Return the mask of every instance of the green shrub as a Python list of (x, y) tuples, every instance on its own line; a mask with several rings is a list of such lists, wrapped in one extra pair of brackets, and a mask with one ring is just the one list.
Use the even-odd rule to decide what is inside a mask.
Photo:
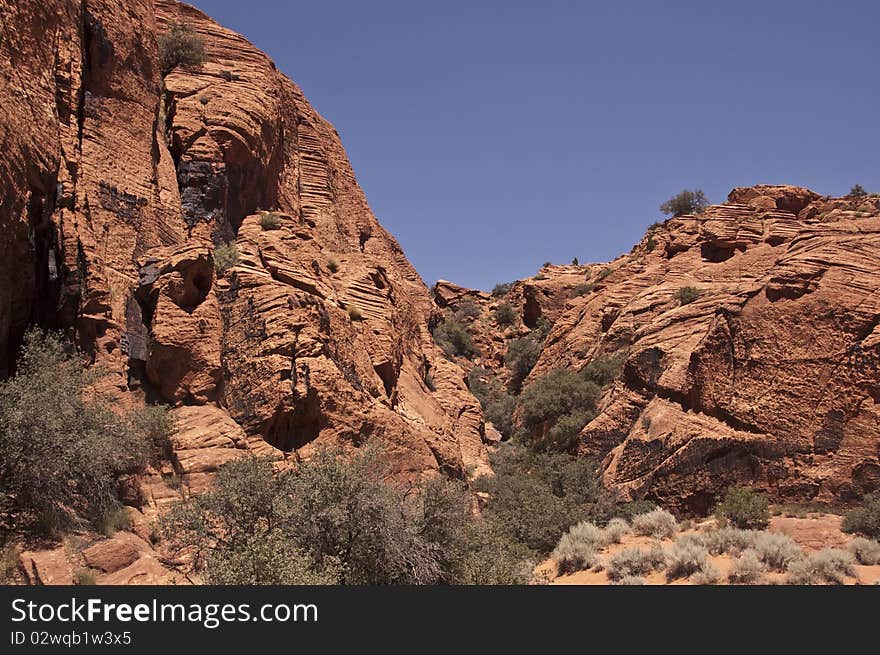
[(474, 519), (464, 486), (438, 478), (409, 492), (385, 482), (387, 474), (377, 451), (368, 445), (351, 454), (338, 450), (321, 450), (292, 471), (276, 472), (270, 461), (244, 457), (220, 468), (212, 489), (175, 507), (161, 519), (162, 534), (172, 550), (190, 550), (208, 582), (222, 584), (431, 584), (458, 581), (474, 546), (471, 535)]
[(157, 37), (160, 71), (164, 77), (178, 66), (191, 69), (199, 68), (206, 60), (204, 41), (193, 29), (190, 25), (184, 22), (175, 21), (170, 24), (168, 30)]
[(591, 518), (591, 513), (600, 496), (601, 488), (595, 466), (592, 462), (557, 453), (539, 453), (518, 445), (504, 443), (490, 456), (495, 476), (482, 476), (474, 482), (475, 489), (489, 493), (490, 499), (484, 510), (484, 516), (495, 524), (499, 532), (512, 541), (521, 544), (540, 554), (549, 553), (570, 526)]
[(603, 545), (603, 535), (600, 529), (590, 522), (583, 521), (570, 528), (561, 538), (550, 556), (556, 561), (557, 575), (564, 575), (592, 568), (597, 564), (597, 550)]
[(512, 540), (499, 530), (497, 524), (491, 521), (479, 521), (471, 534), (467, 551), (464, 556), (455, 582), (459, 584), (472, 585), (522, 585), (529, 582), (535, 565), (534, 553), (525, 546)]
[(148, 405), (132, 410), (129, 415), (132, 429), (146, 440), (149, 446), (151, 463), (155, 464), (171, 458), (173, 450), (171, 438), (177, 429), (176, 421), (168, 406), (164, 405)]
[(880, 539), (880, 493), (872, 493), (864, 496), (861, 506), (855, 508), (847, 512), (844, 517), (842, 524), (842, 531), (849, 533), (858, 533), (876, 539)]
[(351, 321), (361, 321), (364, 319), (363, 314), (360, 308), (353, 304), (347, 304), (347, 312)]
[(260, 221), (261, 229), (265, 231), (278, 230), (281, 226), (281, 215), (276, 212), (261, 212)]
[(571, 297), (579, 297), (591, 293), (595, 289), (596, 285), (595, 283), (585, 283), (577, 286), (573, 289), (571, 293)]
[(784, 572), (790, 563), (805, 556), (799, 545), (787, 535), (775, 533), (760, 533), (755, 536), (753, 547), (759, 558), (772, 570)]
[(492, 290), (491, 295), (494, 297), (500, 297), (508, 294), (511, 290), (514, 284), (512, 281), (507, 283), (500, 283), (496, 285)]
[(639, 535), (648, 536), (658, 539), (668, 538), (674, 534), (678, 527), (677, 521), (671, 513), (661, 508), (657, 508), (649, 512), (635, 516), (632, 520), (632, 526), (635, 533)]
[(509, 303), (505, 302), (499, 304), (495, 311), (495, 319), (498, 324), (502, 326), (508, 326), (514, 324), (518, 316), (515, 308)]
[(239, 252), (236, 244), (233, 240), (216, 246), (213, 252), (213, 259), (215, 271), (219, 277), (222, 277), (228, 269), (235, 265), (239, 259)]
[(681, 306), (683, 306), (691, 303), (700, 298), (701, 292), (698, 288), (691, 286), (680, 287), (676, 293), (675, 297), (679, 302)]
[(514, 432), (514, 426), (513, 417), (516, 407), (516, 399), (506, 392), (499, 390), (491, 394), (484, 410), (485, 418), (490, 421), (499, 432), (506, 437), (512, 436)]
[(328, 269), (331, 273), (336, 273), (339, 269), (339, 262), (335, 258), (331, 258), (327, 261), (326, 265)]
[(725, 497), (716, 507), (715, 514), (720, 523), (724, 524), (728, 522), (741, 529), (763, 529), (768, 525), (770, 517), (768, 500), (764, 495), (750, 488), (740, 487), (730, 487), (726, 493)]
[(830, 548), (826, 548), (807, 557), (792, 561), (788, 566), (786, 579), (789, 584), (800, 585), (825, 584), (843, 584), (845, 576), (855, 577), (853, 556), (848, 551)]
[(49, 532), (86, 520), (93, 525), (120, 506), (115, 483), (120, 475), (140, 472), (149, 461), (151, 448), (148, 436), (140, 433), (131, 413), (117, 413), (110, 401), (91, 392), (90, 386), (96, 375), (86, 371), (78, 359), (67, 357), (59, 337), (34, 330), (26, 333), (15, 376), (0, 383), (0, 486), (4, 506), (2, 514), (20, 526), (28, 522)]
[(728, 575), (728, 581), (733, 584), (760, 584), (763, 579), (766, 567), (757, 552), (752, 549), (747, 549), (742, 552), (739, 557), (733, 560)]
[(848, 195), (852, 197), (863, 197), (868, 195), (865, 189), (859, 184), (854, 184), (851, 188)]
[(658, 570), (662, 570), (665, 565), (665, 556), (661, 548), (656, 546), (647, 551), (636, 548), (626, 548), (612, 555), (608, 564), (607, 573), (610, 580), (618, 581), (630, 576), (643, 576)]
[(616, 353), (612, 355), (597, 355), (593, 357), (587, 365), (581, 372), (582, 376), (590, 382), (601, 388), (607, 386), (618, 377), (622, 369), (625, 358), (624, 353)]
[(697, 189), (695, 190), (685, 190), (661, 204), (660, 209), (664, 214), (675, 216), (680, 216), (688, 214), (699, 214), (710, 204), (702, 190)]
[(432, 334), (435, 342), (449, 357), (456, 356), (471, 358), (479, 354), (468, 326), (462, 319), (454, 314), (448, 316), (432, 330)]
[(517, 392), (521, 389), (522, 383), (534, 367), (540, 357), (541, 349), (541, 343), (530, 333), (529, 335), (510, 340), (504, 359), (505, 364), (511, 372), (511, 379), (510, 386), (512, 391)]
[(696, 540), (679, 539), (672, 548), (667, 558), (666, 577), (668, 581), (688, 577), (695, 573), (704, 569), (708, 564), (708, 550)]
[(520, 395), (519, 404), (522, 420), (536, 446), (543, 448), (552, 448), (567, 449), (572, 445), (578, 433), (595, 414), (595, 404), (600, 392), (599, 387), (576, 372), (566, 369), (556, 369), (533, 381)]
[(849, 551), (856, 559), (860, 563), (864, 565), (876, 565), (880, 564), (880, 542), (861, 537), (855, 537), (847, 546)]

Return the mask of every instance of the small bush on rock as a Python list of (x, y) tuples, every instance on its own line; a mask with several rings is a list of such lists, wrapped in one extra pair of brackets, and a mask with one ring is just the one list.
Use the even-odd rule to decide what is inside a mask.
[(206, 60), (204, 41), (188, 23), (175, 21), (169, 25), (169, 29), (157, 37), (160, 69), (163, 76), (169, 73), (178, 66), (191, 69), (200, 67)]
[(276, 212), (262, 212), (260, 218), (260, 225), (263, 231), (279, 230), (281, 226), (281, 215)]
[(513, 325), (517, 318), (517, 313), (515, 308), (509, 303), (504, 302), (498, 305), (495, 311), (495, 321), (501, 326), (506, 326)]
[(233, 240), (216, 246), (213, 252), (214, 267), (218, 277), (222, 277), (228, 269), (235, 265), (239, 259), (239, 252), (236, 244)]
[(688, 214), (696, 214), (700, 213), (709, 205), (709, 201), (702, 190), (697, 189), (695, 190), (685, 190), (665, 202), (660, 206), (660, 210), (665, 214), (676, 216), (680, 216)]
[(676, 294), (676, 298), (682, 306), (692, 303), (700, 297), (701, 291), (696, 287), (690, 286), (680, 287)]

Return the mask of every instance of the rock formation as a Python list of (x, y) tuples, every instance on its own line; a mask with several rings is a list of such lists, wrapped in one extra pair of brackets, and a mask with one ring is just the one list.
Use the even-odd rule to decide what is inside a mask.
[[(0, 128), (5, 150), (0, 175), (0, 375), (10, 371), (24, 330), (31, 324), (64, 329), (108, 376), (103, 387), (126, 402), (159, 401), (174, 405), (181, 429), (175, 439), (174, 471), (191, 490), (202, 489), (216, 467), (243, 452), (307, 454), (318, 443), (360, 444), (369, 437), (381, 441), (395, 469), (403, 476), (421, 476), (440, 470), (460, 477), (487, 469), (480, 404), (468, 393), (461, 369), (444, 359), (427, 329), (434, 306), (426, 288), (397, 243), (372, 216), (336, 133), (264, 53), (192, 7), (167, 0), (50, 0), (40, 3), (0, 0), (4, 34), (0, 96), (6, 110)], [(185, 22), (204, 41), (207, 58), (203, 65), (160, 72), (157, 39), (173, 22)], [(219, 277), (213, 264), (216, 246), (234, 242), (238, 260)], [(174, 495), (166, 485), (146, 483), (152, 506)], [(429, 370), (436, 392), (424, 384)]]
[[(632, 252), (605, 266), (549, 266), (533, 279), (516, 283), (504, 298), (480, 300), (486, 317), (474, 322), (477, 343), (486, 344), (493, 326), (488, 314), (500, 301), (515, 304), (527, 329), (537, 311), (556, 319), (527, 383), (555, 368), (582, 368), (596, 355), (626, 352), (622, 374), (603, 397), (598, 416), (581, 431), (578, 452), (601, 461), (606, 482), (630, 498), (648, 497), (683, 510), (705, 513), (729, 484), (752, 484), (779, 500), (847, 502), (880, 487), (880, 413), (877, 408), (880, 379), (880, 298), (876, 274), (880, 247), (880, 196), (825, 198), (807, 189), (787, 186), (758, 186), (732, 190), (727, 203), (710, 207), (702, 215), (675, 217), (652, 227)], [(504, 342), (483, 352), (477, 363), (497, 369)], [(447, 285), (436, 294), (452, 304), (467, 296), (467, 289), (452, 293)]]

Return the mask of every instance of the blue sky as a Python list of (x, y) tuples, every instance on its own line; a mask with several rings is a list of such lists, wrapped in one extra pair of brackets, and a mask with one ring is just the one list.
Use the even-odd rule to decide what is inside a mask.
[(252, 41), (300, 85), (315, 108), (336, 126), (375, 215), (396, 236), (428, 285), (442, 277), (477, 289), (534, 274), (543, 262), (606, 261), (627, 250), (660, 215), (657, 206), (682, 188), (702, 188), (713, 202), (723, 201), (731, 187), (760, 183), (798, 183), (825, 194), (842, 195), (857, 181), (870, 191), (880, 191), (880, 32), (880, 1), (612, 1), (364, 1), (194, 0), (193, 4)]

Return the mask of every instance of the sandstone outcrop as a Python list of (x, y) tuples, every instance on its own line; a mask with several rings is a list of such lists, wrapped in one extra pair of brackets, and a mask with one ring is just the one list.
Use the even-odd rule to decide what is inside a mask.
[[(428, 317), (435, 310), (428, 291), (396, 242), (372, 216), (336, 133), (264, 53), (192, 7), (167, 0), (54, 0), (39, 4), (0, 0), (9, 51), (17, 56), (0, 60), (5, 118), (0, 124), (6, 152), (0, 167), (0, 374), (9, 371), (25, 328), (32, 324), (64, 329), (107, 375), (102, 388), (125, 402), (157, 401), (173, 404), (181, 429), (175, 439), (174, 472), (144, 484), (149, 505), (179, 498), (172, 481), (194, 491), (204, 489), (218, 466), (241, 453), (306, 456), (319, 443), (358, 445), (369, 438), (381, 441), (396, 471), (413, 478), (441, 470), (460, 477), (488, 469), (479, 404), (468, 392), (461, 370), (445, 360), (428, 333)], [(164, 77), (159, 69), (157, 37), (175, 21), (185, 22), (204, 41), (207, 58), (202, 66), (176, 68)], [(233, 242), (239, 258), (220, 278), (214, 269), (214, 249)], [(429, 370), (436, 392), (424, 383)]]
[[(728, 485), (753, 484), (778, 500), (848, 502), (880, 487), (880, 414), (877, 409), (880, 306), (876, 277), (880, 230), (880, 196), (827, 198), (800, 187), (764, 185), (733, 190), (727, 203), (708, 208), (701, 216), (680, 216), (653, 227), (632, 252), (605, 266), (544, 268), (539, 278), (516, 284), (506, 297), (483, 303), (484, 316), (474, 322), (477, 341), (495, 303), (511, 302), (526, 320), (529, 287), (569, 288), (571, 275), (579, 275), (580, 295), (556, 294), (561, 299), (542, 311), (555, 321), (527, 383), (555, 368), (583, 368), (595, 355), (626, 353), (622, 374), (603, 397), (598, 416), (581, 432), (578, 451), (602, 462), (605, 480), (628, 497), (650, 497), (667, 506), (700, 513), (707, 512)], [(682, 300), (682, 288), (692, 287), (697, 298)], [(492, 367), (493, 357), (479, 362)]]

